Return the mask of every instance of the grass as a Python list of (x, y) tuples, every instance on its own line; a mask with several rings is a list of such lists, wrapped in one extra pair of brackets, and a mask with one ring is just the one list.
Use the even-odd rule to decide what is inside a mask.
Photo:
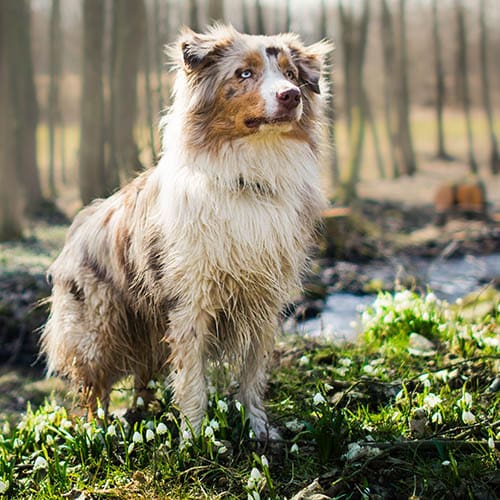
[(492, 384), (500, 369), (500, 311), (498, 301), (476, 318), (465, 312), (465, 303), (451, 305), (440, 301), (430, 292), (422, 296), (403, 289), (393, 295), (382, 293), (362, 317), (363, 333), (360, 342), (354, 345), (313, 344), (302, 339), (286, 339), (279, 344), (268, 392), (268, 410), (274, 425), (281, 430), (283, 441), (271, 444), (258, 443), (247, 425), (243, 407), (228, 394), (214, 390), (199, 438), (181, 439), (178, 410), (172, 406), (170, 390), (158, 381), (150, 382), (156, 389), (157, 401), (154, 408), (137, 410), (134, 418), (101, 417), (100, 421), (85, 422), (51, 398), (35, 410), (28, 407), (20, 421), (5, 423), (0, 436), (0, 493), (11, 498), (53, 498), (85, 496), (95, 498), (273, 498), (290, 498), (305, 487), (333, 498), (397, 498), (401, 497), (448, 498), (495, 498), (499, 483), (500, 393)]

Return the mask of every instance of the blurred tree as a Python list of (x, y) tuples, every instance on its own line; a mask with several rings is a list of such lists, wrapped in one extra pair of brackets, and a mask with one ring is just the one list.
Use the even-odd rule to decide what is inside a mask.
[(291, 0), (285, 0), (285, 31), (290, 33), (291, 29), (292, 22), (291, 7)]
[(159, 112), (160, 112), (164, 109), (163, 90), (162, 86), (163, 80), (163, 65), (161, 45), (162, 45), (161, 26), (162, 25), (161, 20), (160, 5), (159, 0), (154, 0), (154, 39), (153, 37), (154, 52), (156, 56), (157, 91)]
[(95, 198), (104, 196), (109, 193), (105, 169), (104, 146), (104, 109), (103, 86), (103, 45), (105, 10), (105, 4), (100, 0), (83, 0), (83, 55), (81, 108), (80, 119), (79, 178), (80, 197), (83, 203), (87, 204)]
[(37, 162), (37, 154), (36, 131), (38, 123), (39, 113), (34, 81), (34, 73), (31, 48), (30, 9), (27, 0), (2, 0), (5, 6), (5, 14), (8, 20), (8, 26), (7, 39), (9, 58), (8, 66), (11, 79), (11, 104), (14, 110), (13, 119), (13, 124), (15, 132), (15, 166), (26, 195), (26, 209), (29, 214), (36, 214), (45, 204), (42, 193)]
[(60, 0), (52, 0), (52, 4), (49, 33), (50, 55), (50, 76), (48, 100), (48, 117), (49, 139), (49, 191), (51, 200), (55, 199), (57, 195), (55, 175), (55, 147), (56, 125), (61, 126), (60, 93), (61, 65), (61, 23)]
[(256, 19), (257, 33), (262, 35), (266, 34), (266, 30), (264, 18), (263, 7), (261, 1), (262, 0), (255, 0)]
[(500, 173), (500, 157), (498, 147), (498, 141), (495, 133), (494, 124), (493, 109), (490, 90), (488, 66), (488, 37), (486, 19), (486, 0), (480, 0), (480, 51), (481, 73), (483, 104), (487, 119), (490, 139), (490, 146), (491, 150), (490, 157), (490, 166), (491, 172), (495, 175)]
[(468, 75), (467, 44), (467, 38), (464, 6), (462, 0), (455, 0), (455, 5), (457, 28), (457, 65), (456, 69), (458, 88), (464, 111), (467, 133), (469, 165), (472, 173), (478, 173), (478, 166), (475, 157), (471, 116), (471, 106), (469, 90)]
[(407, 47), (406, 24), (406, 0), (399, 0), (399, 48), (397, 86), (398, 119), (397, 142), (399, 161), (399, 171), (408, 175), (413, 175), (417, 168), (410, 123), (410, 104)]
[(392, 170), (394, 178), (399, 177), (399, 172), (398, 163), (396, 157), (396, 130), (395, 119), (393, 111), (393, 103), (396, 91), (395, 87), (396, 71), (395, 59), (396, 55), (394, 26), (393, 19), (387, 0), (381, 0), (381, 28), (380, 30), (382, 38), (384, 71), (384, 106), (386, 134), (388, 139), (390, 159), (392, 166)]
[(220, 21), (224, 21), (224, 0), (208, 0), (208, 16), (209, 22)]
[(16, 149), (16, 121), (12, 98), (14, 78), (10, 71), (16, 63), (11, 59), (14, 56), (11, 43), (12, 31), (11, 18), (11, 4), (19, 0), (11, 0), (10, 2), (0, 1), (0, 107), (2, 114), (0, 122), (0, 241), (20, 238), (22, 234), (21, 201), (20, 184), (16, 170), (17, 166)]
[(246, 3), (246, 0), (241, 0), (241, 7), (242, 17), (243, 31), (248, 34), (252, 33), (251, 26), (250, 26), (248, 10)]
[(140, 59), (146, 26), (146, 14), (144, 0), (118, 0), (113, 3), (112, 57), (111, 64), (110, 91), (112, 98), (110, 104), (110, 137), (109, 182), (108, 189), (113, 190), (119, 186), (118, 173), (122, 172), (125, 176), (129, 176), (143, 169), (139, 156), (139, 151), (134, 139), (134, 127), (136, 122), (137, 108), (137, 79)]
[[(200, 30), (198, 10), (198, 0), (189, 0), (189, 25), (191, 29), (197, 32), (201, 31)], [(143, 0), (138, 0), (139, 2), (143, 2)]]
[(370, 15), (370, 5), (369, 0), (364, 0), (360, 19), (356, 21), (352, 4), (346, 9), (341, 0), (339, 0), (339, 8), (342, 30), (342, 43), (348, 45), (343, 47), (345, 78), (345, 84), (350, 86), (347, 113), (350, 132), (350, 148), (347, 172), (343, 183), (341, 196), (347, 203), (357, 197), (357, 184), (359, 180), (365, 134), (365, 124), (367, 116), (368, 100), (363, 84), (363, 71), (366, 51), (368, 30)]
[(437, 158), (444, 160), (450, 160), (453, 158), (446, 152), (443, 117), (443, 113), (445, 102), (445, 95), (446, 91), (445, 82), (443, 60), (442, 53), (441, 34), (439, 25), (438, 0), (433, 0), (432, 5), (433, 31), (433, 39), (435, 63), (436, 91), (436, 109), (437, 131)]
[(144, 77), (144, 88), (146, 107), (147, 124), (149, 131), (149, 138), (152, 161), (155, 165), (157, 160), (155, 146), (155, 137), (154, 130), (156, 126), (156, 121), (153, 117), (151, 89), (151, 81), (150, 74), (151, 70), (150, 65), (150, 49), (149, 30), (146, 28), (144, 35), (143, 47), (144, 47), (143, 67)]

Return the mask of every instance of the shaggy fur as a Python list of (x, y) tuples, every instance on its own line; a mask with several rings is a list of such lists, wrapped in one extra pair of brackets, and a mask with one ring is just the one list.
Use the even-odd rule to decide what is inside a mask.
[(134, 374), (136, 393), (147, 399), (146, 383), (168, 368), (177, 406), (198, 432), (207, 404), (206, 368), (210, 360), (227, 360), (239, 381), (238, 399), (245, 405), (251, 426), (259, 438), (270, 435), (262, 399), (279, 313), (297, 287), (323, 201), (319, 188), (317, 168), (322, 121), (321, 71), (328, 45), (321, 43), (305, 48), (295, 35), (257, 36), (242, 35), (230, 27), (216, 26), (204, 35), (185, 30), (172, 51), (177, 68), (173, 106), (162, 123), (164, 153), (157, 167), (144, 173), (108, 199), (95, 201), (75, 218), (62, 251), (49, 270), (53, 283), (51, 314), (42, 336), (42, 349), (48, 361), (48, 372), (64, 375), (83, 391), (92, 410), (98, 398), (106, 408), (112, 385), (126, 375)]

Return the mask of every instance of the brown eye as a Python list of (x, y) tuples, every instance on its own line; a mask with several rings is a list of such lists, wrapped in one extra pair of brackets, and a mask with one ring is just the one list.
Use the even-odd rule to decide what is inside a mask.
[(286, 70), (285, 76), (291, 80), (296, 80), (296, 78), (295, 74), (292, 70), (288, 70), (287, 72)]
[(252, 71), (248, 69), (241, 71), (239, 73), (240, 78), (245, 79), (251, 78), (253, 75)]

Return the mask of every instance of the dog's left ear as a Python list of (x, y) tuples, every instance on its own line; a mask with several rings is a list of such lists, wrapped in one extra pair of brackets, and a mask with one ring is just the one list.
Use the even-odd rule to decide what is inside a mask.
[(320, 94), (320, 86), (319, 84), (321, 76), (326, 66), (327, 57), (333, 50), (333, 44), (325, 41), (321, 41), (306, 47), (295, 44), (290, 44), (292, 58), (299, 71), (299, 79), (316, 94)]
[[(231, 42), (229, 36), (229, 28), (220, 26), (216, 26), (207, 33), (200, 34), (195, 32), (188, 28), (184, 28), (181, 34), (180, 41), (180, 46), (183, 60), (186, 70), (191, 71), (197, 70), (208, 65), (214, 61)], [(223, 34), (217, 32), (227, 30), (226, 36), (220, 36)]]

